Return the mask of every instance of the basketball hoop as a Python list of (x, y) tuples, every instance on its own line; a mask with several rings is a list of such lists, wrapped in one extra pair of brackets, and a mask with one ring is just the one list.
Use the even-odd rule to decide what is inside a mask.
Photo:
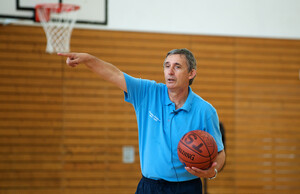
[(41, 23), (45, 32), (47, 40), (46, 52), (50, 53), (59, 52), (70, 52), (70, 40), (72, 31), (77, 18), (77, 13), (80, 7), (76, 5), (59, 3), (48, 3), (46, 4), (40, 4), (36, 5), (35, 10), (35, 20)]

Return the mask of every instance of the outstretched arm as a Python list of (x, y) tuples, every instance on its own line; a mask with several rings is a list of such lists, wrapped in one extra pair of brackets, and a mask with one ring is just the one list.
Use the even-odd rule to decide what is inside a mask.
[(96, 57), (86, 53), (58, 53), (59, 56), (63, 56), (67, 57), (66, 63), (71, 67), (75, 67), (80, 64), (85, 64), (86, 66), (105, 80), (110, 82), (114, 84), (124, 91), (127, 92), (126, 82), (122, 71), (115, 66), (109, 63), (97, 58)]

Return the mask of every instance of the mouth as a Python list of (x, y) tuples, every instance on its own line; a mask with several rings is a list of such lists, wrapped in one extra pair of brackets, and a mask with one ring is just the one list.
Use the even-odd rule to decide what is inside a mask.
[(174, 78), (169, 78), (168, 77), (167, 82), (175, 82), (177, 80)]

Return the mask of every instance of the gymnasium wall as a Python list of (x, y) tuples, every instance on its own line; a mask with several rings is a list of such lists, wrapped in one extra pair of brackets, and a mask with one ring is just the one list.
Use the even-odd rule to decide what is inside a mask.
[[(130, 0), (125, 1), (109, 1), (108, 12), (108, 26), (89, 26), (92, 28), (100, 28), (108, 30), (139, 31), (190, 34), (198, 34), (231, 36), (248, 37), (268, 37), (277, 38), (300, 39), (300, 26), (299, 19), (300, 1), (296, 0), (242, 0), (216, 0), (212, 1), (202, 0), (189, 0), (185, 1), (179, 0), (154, 0), (150, 1)], [(82, 28), (86, 28), (85, 24)]]
[[(123, 92), (113, 85), (103, 81), (96, 75), (83, 66), (72, 68), (65, 65), (65, 58), (45, 53), (46, 40), (42, 27), (18, 26), (0, 26), (0, 193), (46, 193), (134, 193), (141, 175), (139, 165), (136, 117), (132, 106), (124, 101)], [(300, 105), (300, 84), (299, 80), (300, 58), (300, 40), (265, 39), (211, 36), (168, 34), (74, 29), (71, 44), (72, 51), (87, 52), (114, 64), (123, 71), (131, 75), (163, 82), (162, 64), (166, 53), (173, 48), (189, 48), (195, 55), (198, 62), (198, 73), (192, 87), (195, 92), (214, 105), (225, 128), (227, 158), (225, 167), (216, 180), (208, 181), (207, 188), (208, 193), (295, 193), (300, 192), (300, 161), (299, 157), (300, 139), (299, 131)], [(135, 147), (135, 162), (127, 164), (122, 162), (122, 147), (127, 145)]]

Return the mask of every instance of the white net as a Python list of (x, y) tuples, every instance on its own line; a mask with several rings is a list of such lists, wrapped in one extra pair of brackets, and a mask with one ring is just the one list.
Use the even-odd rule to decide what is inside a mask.
[(75, 5), (65, 4), (44, 4), (36, 6), (36, 12), (37, 16), (41, 23), (46, 34), (47, 42), (46, 52), (50, 53), (65, 52), (70, 52), (70, 44), (71, 34), (75, 23), (77, 18), (77, 14), (79, 7)]

